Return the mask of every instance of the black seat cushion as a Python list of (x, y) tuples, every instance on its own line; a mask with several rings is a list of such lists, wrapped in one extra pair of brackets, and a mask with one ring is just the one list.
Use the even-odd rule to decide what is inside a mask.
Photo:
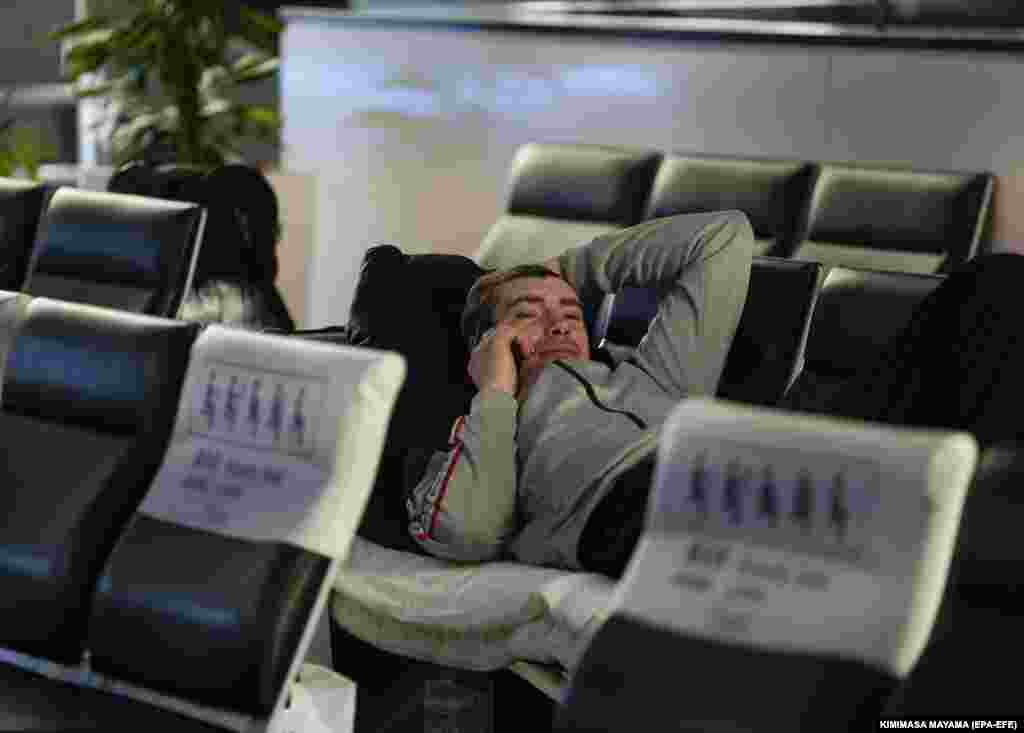
[(855, 378), (863, 378), (877, 363), (882, 352), (907, 325), (918, 306), (946, 277), (941, 275), (886, 272), (844, 267), (831, 267), (822, 284), (809, 329), (803, 369), (785, 400), (787, 406), (794, 409), (818, 412), (830, 410), (835, 396), (842, 390), (848, 390)]
[(139, 514), (121, 537), (99, 581), (88, 635), (92, 666), (101, 673), (194, 701), (262, 716), (271, 713), (328, 569), (328, 558), (282, 543), (255, 543), (184, 527)]
[(1024, 643), (1024, 631), (1019, 620), (1024, 607), (1024, 550), (1019, 542), (1012, 541), (1024, 520), (1024, 443), (1006, 442), (991, 445), (982, 452), (963, 510), (957, 545), (947, 582), (940, 619), (917, 665), (886, 713), (894, 716), (959, 715), (968, 710), (987, 710), (991, 716), (1011, 717), (1019, 714), (1017, 680), (991, 661), (994, 650), (1020, 648)]
[(376, 479), (358, 534), (390, 548), (421, 552), (408, 533), (403, 491), (409, 481), (417, 480), (431, 451), (445, 446), (454, 420), (467, 411), (476, 389), (466, 372), (469, 354), (460, 332), (459, 323), (469, 288), (485, 270), (465, 256), (438, 254), (407, 255), (394, 245), (378, 245), (366, 252), (350, 311), (348, 327), (296, 332), (303, 337), (396, 351), (407, 359), (407, 376), (393, 410)]
[(39, 218), (46, 192), (44, 185), (15, 179), (0, 178), (0, 290), (20, 290), (23, 284), (32, 250)]
[(134, 730), (173, 731), (177, 733), (224, 733), (225, 729), (221, 727), (102, 690), (84, 688), (73, 684), (50, 679), (13, 666), (0, 665), (0, 717), (6, 730), (16, 730), (22, 733), (65, 731), (99, 731)]
[(875, 354), (905, 327), (917, 306), (944, 280), (944, 276), (885, 272), (832, 266), (824, 280), (813, 318), (806, 356), (806, 368), (819, 374), (843, 377), (855, 374), (870, 362)]
[(165, 451), (196, 325), (35, 298), (28, 305), (26, 318), (14, 340), (6, 364), (0, 425), (4, 455), (0, 465), (3, 507), (0, 542), (0, 645), (65, 662), (77, 662), (82, 650), (93, 585), (113, 544), (147, 489)]
[(669, 155), (662, 161), (655, 178), (645, 217), (655, 218), (679, 214), (729, 210), (741, 210), (747, 215), (755, 234), (755, 254), (785, 256), (802, 236), (817, 168), (814, 164), (792, 160), (780, 160), (704, 155)]
[(960, 596), (977, 606), (987, 606), (1018, 614), (1024, 610), (1024, 545), (1016, 542), (1007, 542), (1024, 520), (1024, 443), (1006, 441), (989, 446), (981, 454), (972, 485), (965, 504), (955, 566), (950, 582)]
[(202, 208), (197, 205), (131, 195), (61, 188), (53, 196), (41, 220), (36, 243), (23, 290), (29, 294), (162, 316), (174, 316), (191, 281), (193, 260), (202, 219)]
[(765, 650), (674, 633), (618, 613), (602, 626), (580, 660), (566, 704), (557, 711), (555, 730), (617, 733), (636, 726), (637, 711), (644, 710), (642, 728), (650, 732), (720, 733), (823, 730), (850, 731), (873, 729), (885, 702), (895, 687), (895, 679), (889, 674), (861, 662), (834, 657), (817, 657), (791, 652)]

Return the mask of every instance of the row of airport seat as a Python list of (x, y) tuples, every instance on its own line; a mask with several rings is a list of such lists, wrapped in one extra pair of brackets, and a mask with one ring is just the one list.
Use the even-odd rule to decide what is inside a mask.
[[(472, 391), (465, 374), (466, 355), (458, 331), (458, 316), (470, 283), (483, 270), (541, 261), (596, 236), (655, 216), (723, 209), (742, 209), (751, 220), (759, 241), (746, 305), (721, 380), (719, 397), (766, 407), (808, 387), (833, 386), (861, 370), (908, 321), (914, 308), (943, 281), (945, 272), (981, 250), (993, 180), (986, 174), (934, 173), (706, 156), (680, 156), (601, 146), (528, 144), (520, 150), (510, 171), (508, 204), (471, 259), (444, 255), (404, 255), (395, 247), (372, 248), (364, 260), (347, 333), (334, 336), (400, 351), (410, 362), (409, 380), (400, 397), (362, 534), (386, 546), (416, 552), (407, 538), (400, 491), (410, 466), (408, 448), (422, 442), (444, 445), (452, 420), (467, 408)], [(388, 709), (388, 681), (415, 673), (408, 663), (373, 648), (334, 626), (336, 668), (360, 680), (361, 706)], [(653, 312), (653, 297), (641, 290), (627, 290), (607, 297), (588, 317), (592, 342), (612, 351), (634, 347)], [(544, 726), (544, 709), (506, 674), (494, 678), (498, 707), (532, 711), (531, 724)], [(936, 663), (934, 653), (914, 684), (901, 688), (901, 700), (919, 704), (956, 662), (958, 651)], [(846, 245), (829, 249), (838, 257), (811, 257), (814, 247), (796, 248), (810, 230), (812, 200), (818, 204), (818, 237)], [(623, 717), (610, 716), (594, 730), (623, 730), (630, 726)], [(409, 307), (395, 314), (391, 294), (400, 288)], [(367, 718), (362, 729), (371, 730), (381, 719)], [(997, 485), (996, 494), (1013, 494), (1007, 486)], [(972, 700), (985, 695), (980, 681)]]
[[(5, 527), (5, 596), (16, 604), (6, 608), (3, 646), (61, 663), (73, 663), (87, 648), (91, 669), (173, 694), (249, 710), (274, 698), (266, 676), (252, 675), (255, 668), (269, 675), (291, 645), (275, 634), (285, 632), (263, 615), (284, 578), (289, 597), (286, 611), (307, 603), (324, 558), (308, 559), (286, 546), (262, 546), (265, 555), (245, 544), (135, 515), (114, 543), (101, 537), (111, 524), (125, 525), (125, 505), (138, 501), (138, 485), (154, 446), (166, 436), (192, 343), (199, 330), (195, 325), (72, 305), (46, 299), (3, 294), (7, 320), (17, 324), (5, 330), (4, 425), (8, 495), (12, 500), (11, 521)], [(87, 566), (99, 572), (94, 603), (82, 634), (82, 581), (71, 577)], [(69, 463), (63, 466), (41, 465), (34, 447), (44, 442)], [(34, 519), (47, 530), (35, 535)], [(291, 338), (289, 348), (303, 348)]]
[[(841, 709), (865, 721), (891, 716), (963, 715), (965, 711), (985, 709), (1007, 717), (1019, 713), (1010, 684), (1000, 675), (981, 671), (964, 681), (957, 670), (983, 666), (987, 648), (1024, 641), (1024, 633), (1015, 620), (1022, 609), (1024, 572), (1021, 554), (1007, 540), (1006, 524), (1022, 512), (1019, 480), (1024, 462), (1019, 444), (1007, 443), (985, 449), (968, 491), (955, 558), (938, 621), (924, 654), (907, 679), (894, 686), (874, 688), (869, 676), (839, 666), (807, 688), (807, 707), (788, 710), (784, 727), (797, 730), (795, 720), (813, 730), (826, 720), (843, 730)], [(719, 397), (764, 406), (800, 404), (800, 390), (816, 409), (823, 405), (817, 395), (828, 394), (872, 365), (884, 347), (896, 339), (922, 301), (944, 281), (944, 275), (877, 271), (755, 256), (747, 302), (720, 384)], [(664, 703), (673, 685), (657, 672), (677, 659), (701, 664), (708, 647), (689, 638), (619, 618), (609, 623), (594, 642), (578, 675), (571, 705), (561, 711), (559, 730), (619, 731), (628, 729), (628, 708), (661, 706), (663, 716), (650, 730), (678, 730), (688, 715), (699, 715), (700, 705), (688, 711)], [(612, 351), (636, 347), (657, 307), (652, 292), (632, 288), (604, 298), (594, 333)], [(754, 678), (773, 669), (771, 657), (733, 649), (735, 663), (744, 660)], [(723, 684), (737, 673), (714, 665), (692, 687), (713, 698), (717, 693), (708, 678)], [(769, 711), (775, 704), (761, 690), (750, 696), (751, 710)], [(828, 680), (837, 677), (846, 681), (829, 691)], [(601, 701), (618, 696), (622, 701), (613, 707)], [(727, 665), (727, 655), (717, 655), (715, 665)], [(635, 670), (631, 676), (621, 673), (625, 663)], [(767, 685), (770, 697), (779, 694), (778, 687)], [(618, 687), (614, 692), (607, 687), (608, 675)]]
[[(917, 300), (942, 280), (939, 276), (880, 272), (840, 267), (827, 268), (817, 263), (760, 256), (754, 263), (750, 299), (723, 379), (722, 396), (760, 404), (770, 404), (790, 387), (801, 371), (801, 358), (805, 358), (809, 368), (840, 375), (854, 363), (836, 352), (838, 347), (855, 360), (866, 353), (847, 337), (846, 328), (863, 337), (862, 343), (879, 343), (887, 336), (876, 328), (880, 321), (868, 317), (863, 305), (890, 303), (882, 306), (887, 317), (883, 323), (890, 328), (900, 320), (892, 317), (891, 302), (897, 302), (907, 315)], [(606, 299), (595, 327), (595, 334), (606, 339), (608, 348), (630, 346), (631, 321), (642, 324), (647, 303), (642, 292), (621, 294)], [(557, 240), (545, 242), (548, 247), (559, 245)], [(772, 309), (756, 305), (771, 302)], [(810, 334), (823, 334), (823, 342)], [(827, 334), (834, 336), (830, 347)]]
[[(459, 332), (459, 318), (468, 288), (493, 259), (436, 254), (409, 255), (392, 245), (371, 248), (364, 260), (347, 330), (326, 330), (317, 337), (395, 350), (407, 357), (410, 375), (397, 403), (362, 535), (393, 550), (418, 551), (408, 538), (402, 496), (417, 447), (446, 445), (453, 419), (467, 411), (474, 392), (464, 369), (468, 356)], [(774, 405), (811, 371), (825, 381), (841, 381), (859, 370), (907, 323), (915, 307), (945, 279), (943, 275), (886, 272), (759, 256), (753, 261), (750, 291), (724, 372), (719, 397), (762, 406)], [(958, 625), (952, 630), (945, 610), (916, 671), (893, 688), (892, 680), (885, 683), (883, 697), (832, 689), (847, 713), (858, 699), (865, 703), (857, 715), (927, 713), (937, 689), (946, 697), (945, 711), (956, 711), (955, 672), (962, 660), (975, 664), (983, 655), (982, 646), (997, 637), (1017, 641), (1022, 635), (1011, 619), (1020, 607), (1021, 554), (1005, 550), (982, 527), (1002, 525), (1021, 512), (1015, 484), (1021, 462), (1017, 446), (987, 451), (967, 501), (965, 527), (944, 606), (955, 610)], [(730, 702), (719, 697), (720, 727), (682, 726), (688, 715), (686, 695), (674, 696), (673, 690), (704, 689), (702, 681), (686, 682), (693, 667), (673, 653), (679, 635), (661, 630), (646, 636), (625, 630), (616, 622), (599, 635), (584, 664), (599, 671), (580, 674), (568, 708), (562, 710), (563, 724), (574, 730), (623, 731), (635, 727), (637, 709), (648, 711), (642, 723), (654, 730), (728, 730)], [(418, 663), (381, 650), (336, 625), (332, 628), (336, 669), (359, 681), (361, 724), (356, 730), (405, 729), (397, 719), (409, 704), (392, 696), (397, 685), (406, 697), (415, 693), (415, 675), (431, 674)], [(653, 313), (653, 298), (640, 288), (606, 296), (590, 324), (592, 340), (612, 352), (636, 346)], [(552, 713), (505, 672), (492, 678), (496, 710), (519, 710), (531, 729), (547, 729)], [(960, 686), (963, 701), (977, 709), (1003, 710), (1014, 701), (1007, 682), (994, 673), (979, 674)], [(810, 690), (781, 690), (765, 681), (774, 696), (758, 695), (758, 704), (783, 706), (797, 712)], [(815, 730), (827, 725), (828, 711), (821, 707), (799, 727), (747, 725), (744, 730)], [(534, 251), (519, 262), (551, 257), (563, 243), (548, 240), (546, 251)], [(404, 308), (395, 309), (393, 295), (402, 291)], [(710, 678), (726, 683), (719, 668)], [(835, 718), (835, 729), (848, 729)]]
[(0, 179), (0, 289), (172, 318), (188, 293), (207, 214), (200, 205), (153, 198), (91, 191), (63, 186), (52, 190), (42, 184), (13, 179)]
[[(177, 730), (212, 730), (224, 719), (228, 728), (258, 730), (283, 705), (285, 684), (294, 678), (300, 645), (309, 639), (338, 558), (284, 540), (260, 541), (180, 523), (139, 508), (177, 445), (197, 437), (223, 451), (222, 462), (254, 460), (271, 468), (282, 460), (307, 460), (305, 451), (270, 435), (271, 418), (290, 421), (301, 408), (292, 381), (317, 386), (320, 404), (309, 403), (309, 453), (319, 463), (324, 449), (331, 459), (348, 438), (338, 423), (351, 405), (328, 407), (330, 395), (361, 385), (345, 385), (344, 365), (381, 357), (287, 338), (0, 291), (0, 480), (4, 517), (0, 527), (0, 708), (5, 720), (29, 720), (28, 729), (100, 728), (130, 722)], [(380, 438), (367, 423), (356, 431), (366, 475), (346, 465), (348, 510), (358, 518), (370, 488)], [(393, 372), (374, 376), (375, 408), (387, 420)], [(220, 492), (216, 466), (193, 467), (193, 471), (211, 478), (192, 487), (201, 506), (205, 492)], [(294, 508), (295, 496), (280, 493), (262, 500), (280, 517)], [(258, 491), (262, 480), (223, 469), (224, 483)], [(272, 369), (274, 358), (288, 364), (289, 376)]]
[(476, 257), (502, 267), (505, 252), (528, 260), (551, 240), (578, 243), (611, 229), (629, 226), (647, 219), (683, 213), (736, 209), (748, 214), (757, 240), (756, 254), (817, 261), (827, 264), (882, 270), (924, 273), (945, 272), (985, 250), (994, 178), (990, 173), (927, 170), (782, 159), (660, 152), (645, 149), (578, 144), (530, 143), (519, 149), (510, 169), (506, 207), (488, 233)]
[[(724, 368), (716, 397), (752, 405), (775, 407), (796, 390), (826, 391), (862, 370), (909, 321), (915, 307), (945, 279), (944, 275), (899, 273), (823, 265), (815, 262), (755, 255), (752, 265), (749, 291)], [(452, 422), (467, 410), (475, 390), (464, 369), (469, 357), (458, 326), (467, 291), (492, 260), (478, 263), (464, 256), (439, 254), (407, 255), (391, 244), (371, 248), (363, 261), (349, 324), (344, 328), (305, 332), (306, 336), (397, 351), (407, 358), (411, 369), (392, 421), (380, 473), (362, 531), (366, 537), (389, 547), (416, 550), (407, 535), (402, 501), (396, 492), (406, 468), (406, 450), (415, 444), (445, 446)], [(637, 346), (657, 308), (654, 294), (644, 288), (628, 288), (605, 297), (587, 318), (590, 342), (616, 359)], [(405, 308), (395, 309), (393, 297), (396, 288), (404, 293)], [(548, 242), (543, 258), (557, 255), (559, 242)]]
[[(815, 262), (754, 256), (747, 299), (719, 385), (718, 397), (749, 404), (775, 407), (796, 387), (812, 381), (817, 391), (832, 389), (870, 366), (885, 345), (900, 333), (921, 301), (944, 280), (944, 275), (889, 272), (837, 266), (825, 266)], [(613, 352), (637, 347), (657, 309), (655, 294), (643, 288), (629, 288), (604, 297), (592, 333), (593, 342)]]

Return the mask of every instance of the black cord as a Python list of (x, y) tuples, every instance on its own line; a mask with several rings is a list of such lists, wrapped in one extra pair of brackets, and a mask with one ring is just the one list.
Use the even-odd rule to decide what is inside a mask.
[(606, 412), (618, 414), (628, 417), (634, 424), (642, 430), (646, 430), (648, 426), (645, 421), (633, 413), (625, 410), (621, 410), (609, 407), (603, 403), (597, 396), (592, 385), (580, 374), (577, 371), (560, 360), (555, 360), (554, 363), (565, 370), (582, 384), (589, 397), (596, 406)]

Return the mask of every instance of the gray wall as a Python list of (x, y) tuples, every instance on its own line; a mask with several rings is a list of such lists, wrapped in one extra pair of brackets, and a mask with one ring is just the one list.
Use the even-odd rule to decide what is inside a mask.
[(34, 127), (42, 132), (45, 139), (56, 151), (58, 161), (73, 161), (77, 154), (76, 114), (73, 101), (60, 85), (60, 44), (45, 38), (49, 32), (74, 19), (75, 0), (32, 0), (28, 2), (3, 0), (4, 7), (0, 11), (0, 91), (15, 90), (12, 113), (19, 125)]
[(58, 44), (45, 39), (47, 32), (74, 19), (74, 0), (3, 0), (0, 16), (0, 87), (36, 83), (52, 83), (60, 80)]
[(364, 249), (376, 243), (395, 243), (407, 252), (475, 252), (504, 206), (509, 165), (524, 142), (580, 142), (681, 151), (885, 164), (924, 169), (988, 170), (1002, 175), (1024, 170), (1024, 67), (1016, 55), (727, 43), (705, 44), (672, 38), (520, 32), (495, 23), (479, 31), (412, 23), (368, 24), (333, 18), (295, 16), (285, 32), (281, 106), (285, 117), (283, 169), (317, 174), (315, 246), (309, 264), (307, 327), (345, 323)]

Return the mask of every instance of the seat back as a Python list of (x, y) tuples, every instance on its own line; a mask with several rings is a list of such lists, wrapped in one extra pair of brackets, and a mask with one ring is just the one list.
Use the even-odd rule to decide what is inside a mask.
[[(770, 257), (754, 257), (752, 264), (748, 294), (732, 345), (726, 359), (718, 389), (719, 397), (754, 404), (771, 405), (781, 399), (802, 369), (804, 349), (822, 275), (822, 268), (818, 263), (792, 261)], [(595, 327), (598, 345), (611, 351), (613, 356), (624, 347), (631, 349), (638, 345), (657, 309), (656, 299), (650, 290), (642, 288), (627, 288), (618, 293), (606, 296), (599, 312)]]
[[(1024, 552), (1019, 542), (1013, 541), (1024, 518), (1024, 447), (1018, 443), (1003, 443), (987, 447), (981, 455), (964, 508), (959, 540), (946, 594), (948, 622), (936, 630), (914, 672), (890, 705), (886, 716), (955, 716), (964, 710), (990, 710), (995, 715), (1011, 716), (1019, 709), (1017, 681), (990, 663), (994, 653), (1024, 646), (1024, 632), (1019, 621), (1024, 608)], [(971, 675), (962, 674), (963, 669), (971, 669)]]
[(294, 330), (295, 324), (275, 284), (278, 271), (277, 248), (280, 226), (277, 196), (261, 171), (255, 167), (239, 164), (230, 164), (211, 169), (196, 165), (172, 163), (154, 166), (141, 162), (132, 162), (120, 168), (108, 182), (108, 191), (141, 195), (199, 204), (208, 212), (203, 237), (217, 245), (199, 249), (190, 292), (186, 295), (177, 314), (177, 318), (204, 323), (221, 323), (259, 329)]
[(937, 172), (830, 165), (822, 165), (814, 188), (805, 238), (794, 247), (793, 257), (849, 267), (920, 273), (946, 272), (976, 254), (988, 218), (993, 184), (991, 173)]
[(703, 155), (667, 155), (660, 164), (646, 209), (645, 218), (657, 218), (671, 215), (728, 210), (741, 210), (747, 215), (755, 233), (755, 255), (784, 256), (802, 236), (817, 168), (814, 164), (798, 161)]
[(194, 345), (170, 447), (146, 498), (103, 569), (88, 630), (91, 670), (161, 697), (203, 706), (205, 720), (268, 720), (281, 711), (324, 606), (339, 562), (344, 561), (370, 492), (392, 406), (404, 376), (404, 361), (397, 355), (209, 325)]
[(557, 729), (577, 731), (625, 731), (635, 728), (637, 710), (644, 711), (644, 730), (714, 733), (777, 731), (857, 730), (875, 726), (887, 700), (915, 666), (938, 613), (964, 499), (977, 456), (977, 443), (965, 433), (911, 431), (698, 399), (680, 402), (661, 432), (657, 467), (644, 532), (616, 595), (609, 621), (599, 630), (580, 661)]
[(804, 369), (807, 373), (806, 378), (814, 380), (824, 387), (834, 386), (859, 373), (875, 359), (883, 347), (901, 332), (922, 300), (944, 280), (944, 276), (887, 272), (832, 266), (824, 278), (811, 321), (806, 348)]
[(37, 226), (45, 195), (45, 187), (40, 184), (16, 179), (0, 178), (0, 290), (16, 291), (22, 287), (31, 254)]
[(522, 147), (517, 153), (510, 169), (509, 194), (505, 210), (489, 231), (474, 258), (481, 266), (490, 269), (502, 269), (524, 263), (540, 262), (606, 232), (638, 223), (641, 219), (656, 169), (661, 157), (659, 153), (636, 149), (589, 145), (563, 145), (532, 143)]
[(20, 295), (2, 301), (8, 333), (2, 384), (0, 484), (3, 488), (3, 520), (0, 538), (0, 646), (63, 662), (76, 663), (82, 653), (93, 588), (102, 566), (120, 532), (145, 493), (166, 448), (189, 351), (197, 329), (193, 325), (129, 313)]
[(205, 220), (205, 211), (198, 205), (130, 195), (62, 187), (55, 192), (41, 219), (35, 246), (23, 290), (29, 294), (173, 318), (189, 288)]

